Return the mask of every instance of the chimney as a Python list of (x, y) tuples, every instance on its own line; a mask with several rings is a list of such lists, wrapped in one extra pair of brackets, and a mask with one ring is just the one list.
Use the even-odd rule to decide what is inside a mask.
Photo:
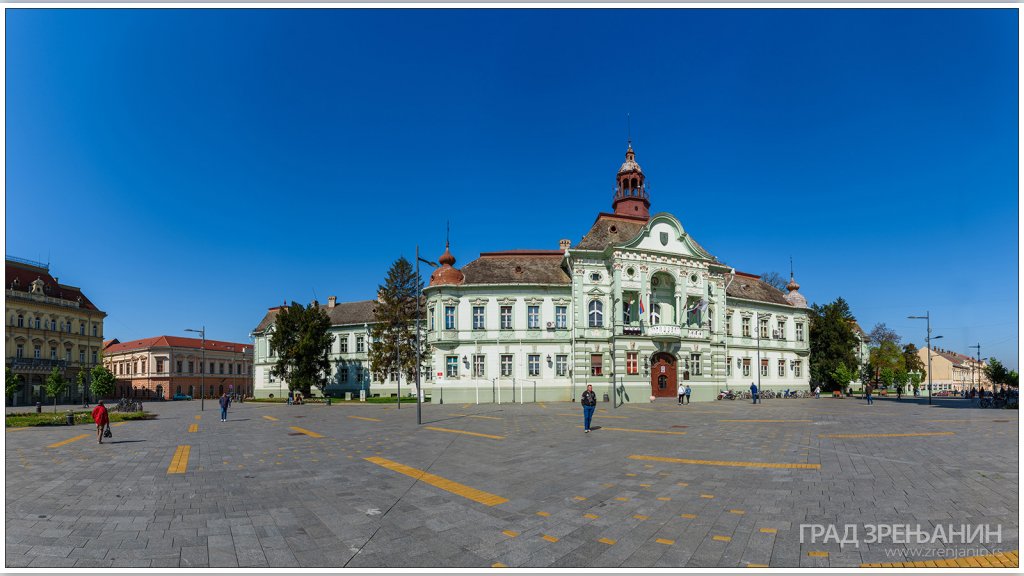
[(564, 252), (570, 248), (571, 242), (569, 239), (560, 239), (559, 244), (560, 250)]
[(328, 307), (329, 309), (333, 309), (336, 305), (336, 296), (329, 296), (328, 301)]

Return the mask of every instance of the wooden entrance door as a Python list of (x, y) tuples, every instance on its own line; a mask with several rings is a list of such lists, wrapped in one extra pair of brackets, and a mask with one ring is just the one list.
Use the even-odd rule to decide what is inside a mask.
[(677, 371), (676, 360), (672, 355), (664, 353), (659, 353), (652, 358), (651, 373), (651, 377), (652, 395), (658, 397), (676, 397), (677, 387)]

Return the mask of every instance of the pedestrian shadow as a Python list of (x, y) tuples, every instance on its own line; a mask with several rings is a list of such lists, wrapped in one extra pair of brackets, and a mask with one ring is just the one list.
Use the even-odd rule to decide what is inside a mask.
[(591, 426), (590, 430), (593, 431), (599, 430), (602, 429), (602, 426)]
[(233, 422), (238, 422), (247, 421), (250, 419), (246, 418), (242, 419), (243, 418), (233, 418), (235, 419), (229, 418), (228, 421)]
[(132, 443), (143, 442), (147, 441), (142, 439), (139, 439), (135, 440), (115, 440), (117, 441), (111, 440), (112, 441), (102, 442), (105, 444), (109, 444)]

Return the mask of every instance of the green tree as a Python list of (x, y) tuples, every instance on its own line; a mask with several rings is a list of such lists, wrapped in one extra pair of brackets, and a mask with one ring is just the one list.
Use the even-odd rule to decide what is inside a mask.
[(871, 366), (874, 381), (880, 381), (886, 384), (887, 387), (891, 386), (896, 376), (897, 372), (906, 370), (905, 365), (905, 360), (903, 352), (898, 346), (898, 344), (890, 340), (882, 340), (879, 346), (869, 349), (869, 365)]
[(855, 319), (844, 299), (840, 297), (833, 302), (822, 306), (817, 304), (812, 306), (809, 334), (810, 340), (810, 374), (812, 382), (820, 384), (828, 390), (838, 390), (843, 385), (835, 379), (833, 375), (840, 364), (850, 367), (857, 366), (856, 351), (859, 341), (853, 330), (852, 324)]
[[(423, 286), (422, 280), (418, 278), (411, 264), (404, 257), (400, 257), (390, 268), (384, 284), (379, 287), (380, 300), (375, 309), (376, 322), (371, 329), (372, 346), (369, 351), (370, 370), (376, 379), (383, 380), (399, 371), (406, 376), (407, 381), (412, 382), (416, 374), (416, 334), (415, 330), (416, 310), (416, 301), (420, 296)], [(421, 348), (421, 358), (428, 358), (430, 353), (428, 345)]]
[[(910, 384), (919, 384), (923, 379), (927, 377), (927, 371), (925, 363), (921, 359), (919, 355), (918, 348), (912, 343), (908, 343), (903, 348), (903, 353), (905, 370), (909, 373), (916, 372), (920, 375), (916, 377), (917, 382), (910, 382)], [(910, 379), (908, 374), (908, 380)]]
[(279, 311), (270, 334), (270, 346), (277, 354), (278, 358), (270, 373), (277, 377), (284, 378), (288, 383), (289, 390), (298, 390), (305, 396), (309, 395), (313, 385), (323, 392), (327, 385), (330, 371), (329, 355), (333, 340), (330, 331), (331, 322), (325, 311), (314, 301), (310, 306), (305, 307), (295, 302)]
[(17, 393), (23, 380), (21, 374), (14, 374), (9, 367), (5, 367), (5, 394), (10, 397)]
[(116, 378), (103, 364), (98, 364), (91, 369), (91, 381), (89, 384), (89, 394), (96, 399), (110, 397), (114, 394)]
[(1011, 379), (1011, 373), (996, 357), (991, 357), (984, 370), (986, 376), (993, 385), (997, 387), (1004, 384), (1009, 385), (1012, 380), (1014, 387), (1016, 384), (1016, 379)]
[(87, 371), (83, 370), (79, 370), (76, 376), (76, 383), (78, 387), (82, 392), (84, 402), (86, 398), (88, 393), (88, 384)]
[(53, 369), (46, 379), (45, 389), (47, 394), (53, 397), (54, 405), (54, 413), (57, 411), (56, 407), (58, 396), (64, 393), (68, 386), (68, 382), (61, 373), (59, 367), (54, 367)]
[(838, 385), (840, 390), (845, 389), (853, 380), (857, 379), (857, 371), (854, 369), (848, 368), (845, 363), (840, 362), (833, 372), (832, 375), (833, 381)]

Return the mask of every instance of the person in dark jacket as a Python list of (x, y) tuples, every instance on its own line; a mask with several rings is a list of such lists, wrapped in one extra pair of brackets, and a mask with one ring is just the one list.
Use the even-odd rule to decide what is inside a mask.
[(752, 399), (752, 403), (754, 404), (758, 403), (758, 388), (754, 382), (753, 381), (750, 388)]
[(221, 409), (221, 421), (226, 423), (227, 417), (227, 411), (231, 401), (227, 393), (223, 393), (219, 401)]
[(592, 416), (596, 408), (596, 394), (593, 390), (591, 385), (587, 384), (587, 390), (581, 395), (581, 405), (583, 406), (584, 418), (584, 429), (585, 433), (589, 433), (590, 431)]

